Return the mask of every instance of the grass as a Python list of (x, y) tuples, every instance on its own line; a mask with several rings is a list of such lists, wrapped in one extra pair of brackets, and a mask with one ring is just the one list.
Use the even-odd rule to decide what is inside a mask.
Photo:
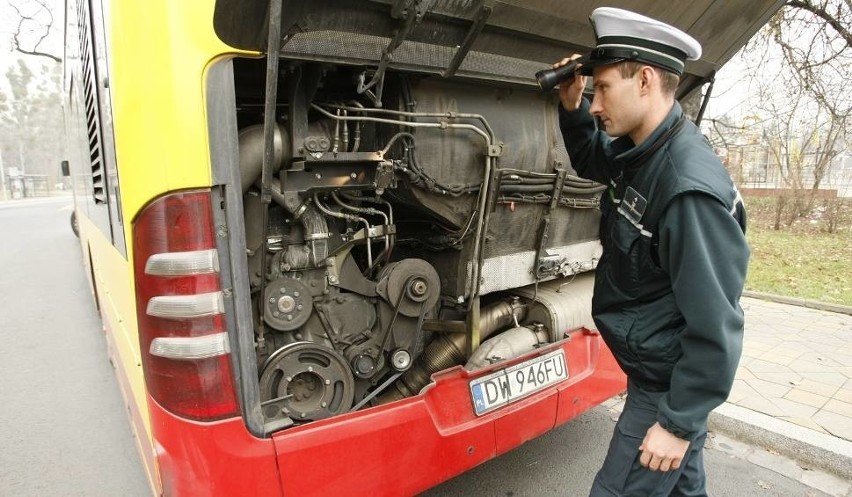
[(772, 205), (770, 199), (750, 199), (748, 203), (750, 216), (747, 236), (752, 252), (746, 286), (748, 290), (852, 306), (852, 230), (847, 224), (834, 233), (824, 233), (818, 210), (811, 218), (799, 220), (791, 226), (778, 231), (772, 230)]
[(852, 237), (848, 234), (814, 234), (792, 233), (753, 229), (747, 234), (752, 253), (746, 284), (748, 290), (808, 299), (837, 304), (852, 305)]

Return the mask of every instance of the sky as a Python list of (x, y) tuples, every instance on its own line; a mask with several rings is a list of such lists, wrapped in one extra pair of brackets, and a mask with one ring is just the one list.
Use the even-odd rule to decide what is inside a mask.
[[(8, 54), (12, 51), (11, 36), (17, 26), (18, 17), (13, 5), (18, 7), (24, 15), (32, 15), (42, 10), (38, 3), (32, 0), (0, 0), (0, 53)], [(40, 0), (46, 5), (52, 8), (56, 28), (62, 28), (64, 0)], [(42, 45), (54, 53), (58, 53), (61, 49), (61, 41), (62, 33), (61, 29), (54, 29), (47, 41), (48, 45)], [(35, 25), (24, 24), (23, 34), (29, 37), (28, 41), (34, 41), (33, 36)], [(43, 12), (36, 18), (44, 20), (48, 19)]]
[[(0, 87), (7, 88), (8, 84), (4, 74), (10, 65), (15, 64), (20, 55), (13, 50), (12, 35), (17, 27), (18, 15), (11, 5), (16, 5), (26, 14), (30, 14), (39, 8), (37, 3), (30, 0), (0, 0)], [(47, 52), (61, 57), (62, 51), (62, 25), (64, 21), (63, 12), (64, 0), (42, 0), (45, 4), (52, 6), (54, 14), (54, 28), (43, 44), (39, 47), (40, 51)], [(23, 48), (33, 50), (33, 44), (40, 34), (33, 34), (33, 26), (25, 25), (22, 31), (22, 40), (30, 43)], [(27, 63), (31, 65), (53, 63), (46, 59), (39, 57), (26, 57)]]
[(746, 62), (737, 54), (717, 72), (716, 79), (706, 113), (706, 117), (718, 117), (726, 115), (732, 117), (741, 118), (745, 113), (746, 104), (749, 96), (749, 80), (745, 77), (746, 67)]

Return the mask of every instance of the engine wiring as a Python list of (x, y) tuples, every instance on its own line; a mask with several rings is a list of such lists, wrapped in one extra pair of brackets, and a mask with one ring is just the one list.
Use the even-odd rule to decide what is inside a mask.
[[(408, 177), (412, 185), (437, 194), (459, 197), (477, 192), (481, 189), (481, 183), (473, 184), (447, 184), (433, 177), (420, 165), (416, 153), (416, 136), (409, 132), (399, 132), (391, 137), (380, 152), (384, 158), (398, 141), (403, 140), (403, 160), (394, 160), (394, 168)], [(372, 109), (334, 104), (326, 104), (322, 106), (335, 111), (336, 128), (334, 142), (338, 141), (337, 124), (343, 123), (346, 129), (346, 121), (351, 120), (349, 113), (360, 113), (363, 120), (381, 122), (388, 120), (369, 117), (368, 113), (375, 113), (398, 116), (402, 118), (472, 118), (482, 121), (489, 134), (493, 133), (482, 116), (477, 114), (437, 113), (424, 113), (395, 111), (387, 109)], [(542, 173), (520, 169), (500, 168), (500, 172), (505, 173), (500, 185), (500, 192), (515, 193), (552, 192), (552, 186), (557, 177), (556, 173)], [(593, 194), (603, 191), (606, 187), (595, 182), (571, 175), (566, 175), (563, 187), (563, 193), (582, 195)], [(563, 206), (583, 208), (586, 203), (580, 198), (573, 202), (559, 202)], [(519, 195), (518, 201), (528, 201), (527, 196)], [(344, 148), (349, 138), (344, 135)], [(413, 121), (402, 121), (408, 125), (413, 125)], [(421, 123), (435, 125), (441, 123)], [(360, 130), (360, 123), (356, 129)]]
[[(344, 126), (343, 149), (349, 149), (348, 124), (352, 121), (360, 131), (361, 123), (389, 124), (409, 129), (393, 134), (378, 153), (385, 166), (390, 165), (394, 171), (404, 175), (412, 186), (437, 194), (456, 198), (477, 193), (476, 207), (462, 231), (456, 236), (450, 235), (436, 243), (428, 239), (420, 239), (419, 243), (433, 250), (441, 250), (458, 247), (476, 224), (473, 252), (474, 265), (471, 280), (475, 283), (468, 296), (468, 307), (473, 306), (478, 300), (481, 268), (486, 229), (491, 211), (487, 205), (523, 203), (536, 204), (550, 204), (554, 207), (592, 209), (600, 207), (600, 195), (606, 186), (568, 174), (564, 170), (542, 173), (513, 168), (501, 168), (497, 166), (497, 148), (504, 145), (497, 142), (493, 131), (483, 115), (452, 112), (425, 112), (401, 111), (317, 102), (310, 104), (310, 108)], [(419, 162), (416, 152), (417, 139), (413, 132), (419, 128), (468, 130), (484, 138), (486, 148), (482, 181), (477, 184), (448, 184), (431, 175)], [(414, 109), (406, 83), (402, 86), (406, 109)], [(401, 155), (393, 157), (388, 155), (397, 143), (402, 143)], [(368, 253), (368, 267), (373, 268), (369, 236), (366, 242)], [(384, 254), (389, 253), (391, 245), (386, 238)], [(338, 143), (337, 131), (333, 142)], [(334, 199), (345, 208), (338, 197)], [(470, 124), (477, 120), (481, 125)], [(553, 203), (554, 195), (559, 199)]]

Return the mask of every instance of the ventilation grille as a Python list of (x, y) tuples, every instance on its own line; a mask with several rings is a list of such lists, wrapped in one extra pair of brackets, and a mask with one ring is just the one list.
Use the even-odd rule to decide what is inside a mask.
[(87, 126), (87, 132), (92, 174), (93, 194), (95, 203), (106, 203), (105, 178), (98, 102), (97, 79), (94, 63), (94, 48), (92, 42), (88, 1), (79, 2), (78, 7), (80, 56), (82, 61), (84, 101)]
[[(286, 57), (335, 62), (377, 64), (383, 51), (390, 42), (390, 38), (337, 31), (315, 31), (295, 34), (282, 49), (281, 54)], [(465, 58), (456, 74), (464, 76), (493, 78), (527, 84), (535, 84), (534, 73), (550, 66), (544, 63), (480, 52), (471, 51)], [(392, 65), (396, 67), (429, 72), (442, 71), (449, 66), (457, 48), (418, 42), (405, 41), (394, 51)]]

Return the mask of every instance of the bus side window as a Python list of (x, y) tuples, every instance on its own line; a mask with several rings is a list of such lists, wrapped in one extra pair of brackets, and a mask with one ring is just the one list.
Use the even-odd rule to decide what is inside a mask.
[(90, 213), (92, 219), (111, 240), (114, 246), (126, 257), (126, 248), (122, 215), (119, 199), (118, 175), (115, 156), (111, 110), (108, 87), (106, 83), (108, 76), (103, 14), (99, 3), (79, 2), (78, 7), (80, 60), (82, 73), (83, 107), (87, 130), (89, 159), (91, 166), (91, 199), (94, 208)]

